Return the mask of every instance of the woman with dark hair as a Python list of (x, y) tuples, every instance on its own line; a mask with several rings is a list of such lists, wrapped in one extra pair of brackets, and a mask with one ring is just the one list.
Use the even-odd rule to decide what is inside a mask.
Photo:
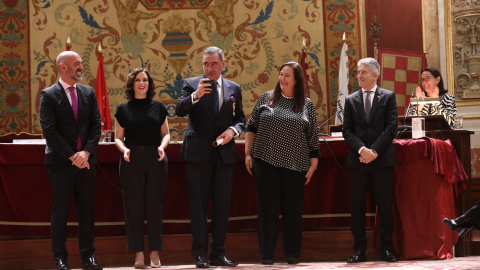
[(260, 250), (261, 264), (274, 264), (274, 254), (278, 233), (278, 217), (281, 208), (283, 230), (283, 246), (288, 264), (295, 264), (299, 263), (302, 239), (302, 213), (304, 189), (310, 180), (317, 167), (319, 155), (319, 145), (316, 112), (312, 101), (305, 96), (305, 84), (302, 70), (297, 62), (287, 62), (280, 67), (279, 78), (276, 88), (261, 95), (253, 110), (246, 129), (245, 148), (245, 163), (247, 171), (254, 176), (257, 188), (258, 214), (258, 238)]
[(145, 267), (144, 258), (144, 222), (146, 217), (148, 228), (148, 241), (150, 253), (151, 268), (161, 267), (159, 252), (162, 248), (162, 231), (163, 209), (167, 176), (167, 157), (164, 151), (170, 140), (166, 108), (161, 102), (153, 100), (155, 85), (149, 72), (141, 67), (131, 71), (124, 87), (124, 96), (129, 101), (118, 106), (115, 115), (116, 121), (115, 128), (115, 142), (116, 146), (122, 154), (120, 161), (120, 178), (123, 196), (128, 252), (136, 252), (134, 268), (141, 269)]
[(447, 121), (449, 125), (453, 127), (457, 113), (456, 105), (454, 96), (448, 93), (448, 92), (444, 87), (444, 83), (440, 71), (434, 68), (426, 67), (421, 72), (421, 86), (416, 87), (416, 98), (427, 97), (439, 97), (441, 103), (433, 104), (416, 104), (412, 103), (412, 105), (408, 112), (408, 115), (443, 115)]

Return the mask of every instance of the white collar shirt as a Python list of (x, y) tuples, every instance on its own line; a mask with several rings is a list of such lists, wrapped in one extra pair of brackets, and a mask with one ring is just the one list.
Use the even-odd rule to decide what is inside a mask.
[[(59, 79), (59, 81), (62, 86), (63, 87), (68, 99), (70, 103), (71, 104), (72, 104), (71, 95), (71, 93), (69, 89), (67, 88), (72, 87), (74, 87), (76, 90), (76, 84), (72, 85), (70, 85), (65, 82), (61, 79)], [(77, 95), (78, 97), (78, 94)]]

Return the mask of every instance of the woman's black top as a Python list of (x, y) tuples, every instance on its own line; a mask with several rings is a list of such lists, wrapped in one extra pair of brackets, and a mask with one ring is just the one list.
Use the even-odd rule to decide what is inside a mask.
[(160, 145), (162, 139), (160, 130), (168, 114), (166, 108), (162, 102), (146, 98), (144, 99), (133, 99), (118, 106), (116, 111), (115, 116), (119, 124), (124, 128), (125, 144), (127, 147), (131, 145)]

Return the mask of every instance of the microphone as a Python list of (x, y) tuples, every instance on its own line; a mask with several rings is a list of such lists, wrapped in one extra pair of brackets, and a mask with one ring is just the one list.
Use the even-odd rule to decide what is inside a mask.
[[(335, 113), (335, 114), (330, 117), (319, 126), (318, 129), (319, 130), (334, 117), (336, 117), (338, 114), (343, 112), (343, 108), (339, 108), (341, 109)], [(318, 133), (318, 136), (329, 136), (328, 134), (320, 133)]]
[(216, 147), (220, 145), (222, 145), (223, 141), (224, 141), (223, 138), (221, 138), (213, 142), (213, 146)]
[[(406, 112), (404, 114), (404, 119), (403, 123), (405, 126), (405, 121), (408, 114), (408, 112), (411, 106), (411, 103), (409, 99), (409, 104), (408, 104)], [(414, 98), (415, 96), (415, 90), (414, 92), (413, 90), (410, 98)]]
[[(409, 103), (407, 108), (404, 114), (404, 116), (403, 125), (402, 125), (397, 128), (401, 129), (401, 132), (397, 133), (396, 139), (397, 138), (404, 132), (407, 131), (411, 131), (412, 129), (412, 127), (408, 125), (405, 124), (406, 119), (408, 114), (408, 112), (411, 106), (411, 103), (409, 99)], [(415, 91), (412, 91), (411, 98), (414, 98), (415, 96)]]

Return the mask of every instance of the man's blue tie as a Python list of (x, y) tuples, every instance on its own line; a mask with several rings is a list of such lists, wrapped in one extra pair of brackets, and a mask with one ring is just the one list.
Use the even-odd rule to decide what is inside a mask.
[(213, 88), (211, 93), (213, 94), (214, 106), (215, 115), (216, 114), (218, 114), (219, 108), (219, 97), (217, 87), (218, 89), (218, 82), (215, 82), (215, 86)]

